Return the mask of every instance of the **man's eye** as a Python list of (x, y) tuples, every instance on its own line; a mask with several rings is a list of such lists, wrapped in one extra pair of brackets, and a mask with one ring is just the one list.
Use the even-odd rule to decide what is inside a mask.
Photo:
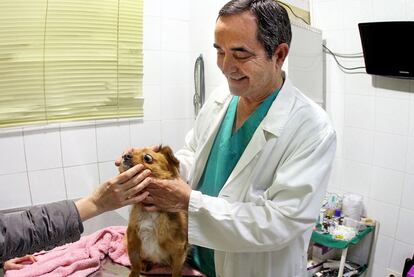
[(145, 154), (143, 158), (144, 162), (149, 163), (149, 164), (153, 163), (153, 157), (149, 154)]
[(235, 58), (240, 59), (246, 59), (252, 56), (251, 55), (251, 54), (247, 52), (235, 52), (234, 55)]

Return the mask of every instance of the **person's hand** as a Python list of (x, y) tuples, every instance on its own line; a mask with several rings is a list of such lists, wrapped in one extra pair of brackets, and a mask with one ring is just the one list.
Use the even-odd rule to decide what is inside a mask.
[(138, 164), (115, 177), (101, 184), (90, 196), (80, 199), (75, 203), (78, 209), (81, 219), (82, 220), (86, 220), (101, 213), (119, 208), (124, 206), (141, 202), (144, 199), (148, 196), (148, 192), (140, 192), (142, 188), (138, 186), (145, 178), (149, 176), (151, 172), (148, 169), (144, 170), (144, 166), (142, 164)]
[[(131, 154), (135, 149), (141, 149), (139, 148), (134, 148), (130, 147), (125, 150), (122, 155), (115, 160), (115, 166), (119, 167), (121, 165), (122, 161), (122, 157), (127, 154)], [(153, 145), (149, 147), (152, 151), (157, 152), (159, 151), (160, 147), (160, 145)]]
[(14, 258), (9, 260), (5, 262), (3, 267), (4, 271), (11, 270), (18, 270), (23, 268), (24, 266), (24, 264), (31, 264), (35, 262), (36, 262), (36, 258), (34, 256), (30, 255), (27, 255), (23, 257)]
[(170, 212), (187, 211), (189, 203), (190, 196), (192, 189), (185, 181), (180, 178), (174, 179), (173, 180), (159, 179), (148, 177), (142, 182), (137, 186), (142, 190), (149, 193), (149, 194), (142, 202), (146, 211), (165, 211)]

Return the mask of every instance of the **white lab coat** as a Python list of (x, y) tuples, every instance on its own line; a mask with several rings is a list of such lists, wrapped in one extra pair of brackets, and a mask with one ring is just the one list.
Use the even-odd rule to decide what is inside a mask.
[[(267, 114), (257, 129), (237, 164), (217, 197), (211, 197), (193, 189), (191, 193), (188, 214), (188, 243), (215, 249), (216, 276), (227, 277), (293, 277), (306, 275), (306, 250), (308, 246), (312, 227), (316, 220), (325, 193), (336, 146), (336, 135), (326, 114), (320, 107), (305, 96), (286, 79), (282, 88)], [(194, 128), (187, 134), (184, 148), (176, 153), (181, 163), (181, 174), (195, 189), (202, 174), (218, 129), (231, 99), (227, 86), (216, 90), (205, 104), (196, 120)]]

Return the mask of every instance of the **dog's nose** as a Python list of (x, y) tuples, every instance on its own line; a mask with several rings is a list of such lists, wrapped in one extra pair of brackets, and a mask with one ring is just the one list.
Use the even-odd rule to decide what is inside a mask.
[(131, 154), (124, 154), (122, 157), (123, 161), (122, 164), (124, 169), (128, 169), (132, 167), (133, 165), (133, 155)]
[(124, 161), (130, 161), (132, 159), (132, 155), (130, 154), (124, 154), (122, 157)]

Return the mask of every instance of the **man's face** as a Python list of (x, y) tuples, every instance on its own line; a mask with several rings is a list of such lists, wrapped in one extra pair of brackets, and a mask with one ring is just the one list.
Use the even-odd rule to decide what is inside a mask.
[(264, 48), (257, 39), (257, 24), (254, 16), (251, 12), (247, 11), (237, 15), (225, 16), (219, 17), (216, 23), (215, 34), (215, 41), (214, 46), (217, 50), (217, 64), (227, 79), (231, 93), (234, 95), (255, 99), (260, 99), (266, 96), (280, 85), (278, 82), (278, 74), (280, 75), (278, 68), (276, 55), (269, 59)]

